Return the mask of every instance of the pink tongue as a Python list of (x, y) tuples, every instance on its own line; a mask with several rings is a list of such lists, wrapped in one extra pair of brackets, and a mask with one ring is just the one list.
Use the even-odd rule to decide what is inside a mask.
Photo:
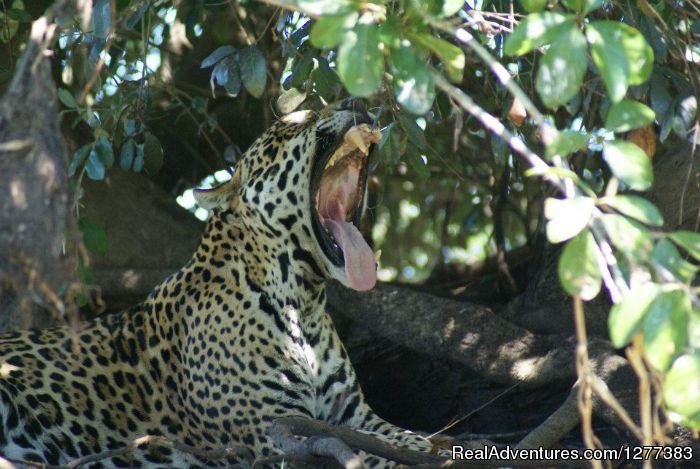
[(361, 291), (369, 290), (375, 286), (376, 280), (376, 264), (374, 255), (372, 251), (357, 228), (351, 223), (328, 219), (323, 223), (331, 232), (343, 252), (345, 261), (345, 270), (348, 281), (348, 286), (356, 290)]
[(326, 218), (323, 223), (330, 231), (343, 252), (345, 263), (345, 270), (348, 282), (348, 286), (358, 291), (365, 291), (374, 287), (376, 282), (376, 262), (373, 252), (357, 228), (351, 223), (342, 220), (344, 211), (340, 203), (336, 202), (335, 206), (329, 209), (334, 218)]

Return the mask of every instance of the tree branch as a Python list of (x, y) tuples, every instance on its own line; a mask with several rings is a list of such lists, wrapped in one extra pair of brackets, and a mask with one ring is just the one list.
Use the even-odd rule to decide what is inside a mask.
[[(455, 360), (486, 379), (503, 384), (517, 384), (526, 388), (535, 388), (557, 382), (575, 382), (574, 360), (577, 344), (576, 337), (534, 334), (499, 317), (487, 307), (436, 297), (397, 286), (379, 285), (372, 291), (360, 293), (346, 289), (336, 282), (329, 282), (328, 289), (329, 308), (333, 314), (347, 317), (379, 335), (401, 345), (431, 356)], [(588, 345), (592, 371), (609, 387), (628, 414), (637, 415), (636, 378), (626, 360), (617, 355), (609, 342), (590, 338)], [(626, 427), (615, 412), (596, 398), (593, 402), (596, 413), (620, 428)]]
[[(286, 452), (284, 444), (291, 443), (289, 448), (294, 451), (297, 447), (297, 443), (292, 443), (288, 440), (294, 435), (310, 437), (326, 436), (343, 442), (347, 446), (393, 461), (403, 464), (412, 465), (428, 463), (444, 463), (445, 458), (435, 455), (415, 451), (403, 448), (397, 448), (371, 435), (346, 427), (332, 425), (324, 422), (303, 417), (284, 417), (275, 420), (269, 432), (276, 444)], [(321, 454), (309, 451), (309, 453), (319, 455)], [(343, 464), (342, 460), (335, 458)], [(301, 451), (307, 451), (303, 447)], [(349, 467), (360, 467), (358, 466), (345, 466)]]

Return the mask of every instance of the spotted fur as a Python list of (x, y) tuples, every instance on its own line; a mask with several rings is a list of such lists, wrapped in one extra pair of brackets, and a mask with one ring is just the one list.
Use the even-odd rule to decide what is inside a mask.
[[(66, 327), (13, 333), (0, 339), (0, 454), (7, 458), (58, 464), (121, 446), (143, 435), (158, 435), (203, 450), (243, 443), (259, 458), (276, 452), (266, 432), (272, 420), (280, 416), (301, 415), (372, 432), (391, 442), (426, 451), (430, 446), (427, 440), (382, 421), (366, 404), (351, 364), (326, 311), (325, 279), (334, 278), (344, 281), (344, 272), (323, 255), (312, 228), (310, 186), (312, 162), (322, 146), (332, 145), (361, 115), (346, 108), (323, 114), (300, 114), (274, 124), (242, 157), (231, 181), (219, 188), (197, 194), (202, 204), (215, 207), (201, 242), (188, 264), (155, 288), (144, 302), (123, 313), (90, 321), (76, 334)], [(96, 467), (171, 467), (231, 465), (235, 460), (207, 460), (163, 445), (102, 461)], [(392, 464), (367, 455), (367, 465), (383, 466)]]

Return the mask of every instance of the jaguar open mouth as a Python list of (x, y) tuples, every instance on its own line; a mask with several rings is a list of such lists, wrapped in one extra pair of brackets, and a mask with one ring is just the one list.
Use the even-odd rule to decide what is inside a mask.
[(349, 128), (343, 135), (342, 139), (336, 146), (317, 156), (311, 185), (313, 205), (312, 215), (314, 230), (324, 253), (335, 266), (344, 268), (349, 286), (357, 290), (366, 290), (372, 288), (376, 281), (376, 264), (374, 254), (358, 229), (364, 205), (364, 197), (366, 188), (369, 156), (374, 144), (378, 143), (381, 138), (381, 132), (364, 123)]

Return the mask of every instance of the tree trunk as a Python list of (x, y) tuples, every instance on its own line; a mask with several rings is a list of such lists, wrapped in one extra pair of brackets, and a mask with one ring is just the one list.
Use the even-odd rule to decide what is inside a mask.
[(52, 41), (53, 29), (43, 17), (33, 24), (31, 36), (13, 79), (0, 103), (0, 330), (0, 332), (31, 326), (45, 326), (52, 321), (52, 314), (60, 318), (66, 309), (56, 292), (60, 285), (72, 277), (75, 267), (61, 255), (65, 240), (72, 227), (69, 221), (69, 186), (67, 178), (67, 153), (60, 129), (56, 92), (50, 69), (50, 57), (46, 55), (46, 46)]

